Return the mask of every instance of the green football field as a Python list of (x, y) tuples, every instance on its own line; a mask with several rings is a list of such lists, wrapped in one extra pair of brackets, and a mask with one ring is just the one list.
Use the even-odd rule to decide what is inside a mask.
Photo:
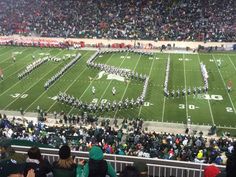
[[(150, 76), (147, 95), (143, 106), (100, 113), (96, 113), (105, 117), (130, 118), (135, 118), (140, 117), (146, 120), (155, 120), (161, 122), (185, 123), (189, 117), (194, 124), (215, 125), (229, 129), (236, 129), (236, 86), (236, 53), (218, 53), (196, 54), (179, 54), (157, 53), (152, 57), (129, 52), (123, 52), (121, 53), (109, 53), (98, 56), (95, 62), (127, 69)], [(75, 114), (82, 111), (67, 105), (57, 102), (55, 98), (60, 91), (65, 92), (87, 103), (94, 102), (100, 103), (105, 100), (116, 101), (135, 98), (135, 99), (140, 95), (143, 88), (143, 82), (136, 80), (130, 80), (128, 83), (118, 79), (108, 79), (109, 74), (102, 74), (99, 70), (90, 68), (86, 66), (86, 62), (95, 51), (71, 50), (30, 48), (18, 47), (0, 47), (0, 67), (4, 74), (4, 79), (0, 81), (0, 110), (11, 110), (18, 111), (21, 107), (27, 112), (36, 112), (37, 106), (48, 112), (61, 111), (68, 113)], [(44, 89), (44, 83), (70, 61), (69, 59), (57, 62), (53, 62), (49, 61), (36, 69), (30, 74), (22, 80), (17, 79), (18, 73), (24, 70), (27, 65), (33, 62), (32, 55), (37, 59), (41, 58), (48, 54), (55, 57), (61, 58), (69, 54), (78, 54), (79, 52), (83, 55), (74, 66), (70, 69), (57, 81), (47, 90)], [(178, 97), (164, 97), (163, 90), (163, 84), (165, 79), (167, 59), (170, 58), (170, 71), (168, 88), (170, 91), (179, 89), (199, 87), (204, 85), (200, 67), (200, 62), (205, 63), (209, 76), (209, 90), (207, 94), (201, 93), (196, 95), (192, 94)], [(231, 93), (227, 91), (227, 83), (231, 80), (233, 84)], [(116, 88), (117, 92), (113, 97), (112, 93), (112, 87)], [(96, 93), (92, 95), (92, 87), (96, 87)], [(16, 56), (16, 62), (13, 62), (12, 55)], [(221, 66), (217, 66), (220, 60)]]

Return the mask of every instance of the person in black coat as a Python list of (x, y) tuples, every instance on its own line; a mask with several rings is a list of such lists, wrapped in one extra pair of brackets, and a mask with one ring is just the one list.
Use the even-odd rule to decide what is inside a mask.
[(228, 157), (226, 165), (226, 169), (227, 177), (236, 177), (236, 142), (235, 141), (233, 147), (234, 147), (232, 152)]
[(26, 159), (25, 172), (24, 171), (25, 176), (30, 169), (34, 169), (35, 175), (35, 177), (47, 177), (47, 174), (51, 172), (52, 172), (52, 166), (49, 162), (48, 160), (42, 158), (41, 153), (39, 148), (35, 146), (32, 146), (28, 151), (28, 158)]

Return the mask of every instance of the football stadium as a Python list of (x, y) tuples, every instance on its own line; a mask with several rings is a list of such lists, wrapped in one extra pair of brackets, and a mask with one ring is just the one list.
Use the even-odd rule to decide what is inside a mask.
[(155, 1), (149, 0), (126, 1), (106, 0), (95, 1), (45, 0), (20, 0), (16, 1), (2, 0), (0, 8), (0, 137), (0, 177), (103, 177), (107, 176), (156, 177), (235, 177), (236, 129), (236, 41), (235, 4), (233, 0), (218, 1), (210, 0), (203, 1), (197, 0), (186, 1), (182, 0)]

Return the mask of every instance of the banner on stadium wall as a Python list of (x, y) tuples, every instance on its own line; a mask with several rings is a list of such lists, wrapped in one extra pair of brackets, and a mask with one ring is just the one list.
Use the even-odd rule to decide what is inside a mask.
[(228, 51), (233, 50), (234, 45), (232, 44), (228, 44), (226, 43), (224, 47), (226, 51), (227, 50)]

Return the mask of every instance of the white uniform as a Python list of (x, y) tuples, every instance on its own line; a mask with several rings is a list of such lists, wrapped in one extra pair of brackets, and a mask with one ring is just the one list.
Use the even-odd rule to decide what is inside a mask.
[(217, 61), (218, 68), (222, 67), (221, 66), (221, 60), (220, 59), (218, 60)]
[(94, 86), (92, 88), (92, 92), (94, 95), (96, 90)]
[(115, 95), (116, 94), (116, 90), (114, 86), (112, 89), (112, 94)]

